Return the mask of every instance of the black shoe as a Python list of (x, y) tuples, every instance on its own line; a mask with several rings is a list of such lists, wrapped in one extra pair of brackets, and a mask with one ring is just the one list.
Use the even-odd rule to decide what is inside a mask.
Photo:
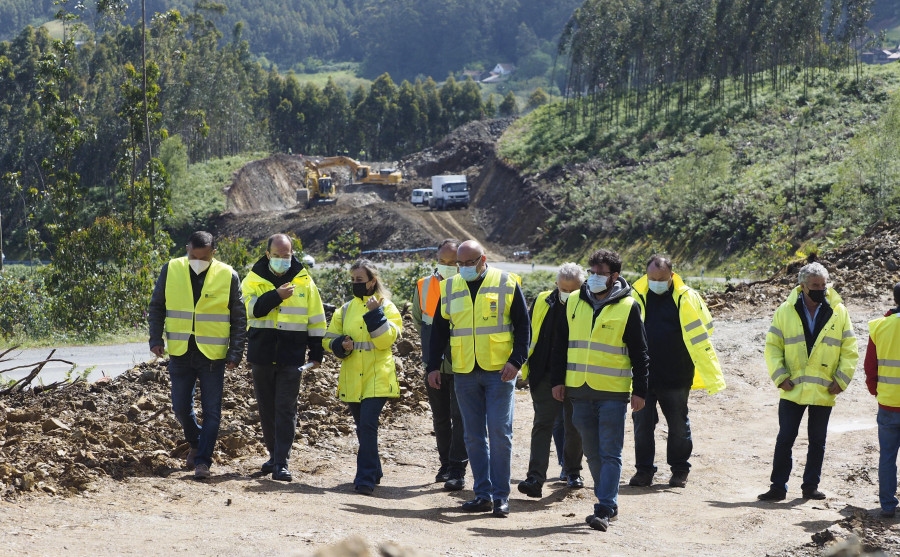
[[(609, 522), (611, 522), (616, 518), (618, 514), (618, 510), (617, 509), (611, 513), (607, 513), (608, 518)], [(602, 513), (601, 515), (591, 514), (586, 517), (586, 523), (589, 524), (591, 523), (593, 518), (597, 516), (602, 516)]]
[(608, 529), (610, 520), (609, 516), (605, 515), (591, 515), (587, 517), (586, 521), (593, 529), (605, 532)]
[(576, 474), (568, 475), (567, 483), (567, 487), (573, 489), (579, 489), (584, 487), (584, 483), (582, 477)]
[(464, 477), (452, 477), (446, 481), (443, 488), (446, 491), (459, 491), (463, 489), (465, 485)]
[(672, 474), (668, 484), (673, 487), (685, 488), (687, 481), (689, 472), (685, 471), (677, 471)]
[(758, 499), (764, 501), (783, 501), (786, 497), (786, 491), (778, 489), (773, 487), (765, 493), (758, 495)]
[(506, 518), (509, 514), (509, 505), (508, 501), (500, 500), (493, 500), (493, 515), (499, 517)]
[(535, 477), (529, 477), (518, 484), (518, 491), (530, 497), (537, 498), (542, 498), (542, 485)]
[(441, 467), (435, 477), (435, 483), (440, 483), (448, 481), (452, 477), (448, 468)]
[(822, 492), (815, 488), (811, 489), (802, 490), (802, 495), (804, 499), (822, 500), (826, 499), (826, 495)]
[(652, 485), (653, 479), (654, 474), (649, 472), (639, 470), (638, 472), (633, 475), (629, 482), (629, 486), (640, 487), (648, 487)]
[(462, 510), (468, 512), (481, 512), (492, 511), (493, 506), (490, 500), (479, 497), (473, 499), (465, 502), (461, 506)]
[(358, 493), (364, 495), (372, 495), (374, 491), (374, 487), (367, 485), (355, 485), (354, 490)]
[(274, 460), (270, 458), (269, 460), (262, 464), (260, 470), (265, 474), (271, 474), (275, 469), (275, 465)]
[(272, 474), (272, 479), (279, 481), (292, 482), (292, 475), (287, 466), (281, 465), (277, 465), (274, 470)]
[(880, 513), (880, 518), (892, 519), (894, 518), (896, 513), (895, 509), (888, 510), (882, 509)]

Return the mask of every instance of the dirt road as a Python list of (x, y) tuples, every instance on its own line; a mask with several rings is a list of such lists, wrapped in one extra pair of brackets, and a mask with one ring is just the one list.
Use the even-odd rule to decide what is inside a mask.
[[(777, 425), (777, 393), (767, 380), (762, 347), (772, 311), (755, 314), (717, 316), (715, 342), (726, 372), (728, 389), (713, 397), (695, 391), (690, 400), (695, 445), (690, 480), (685, 490), (667, 487), (669, 474), (664, 462), (664, 422), (658, 436), (657, 463), (661, 468), (651, 489), (625, 486), (634, 469), (630, 419), (627, 429), (619, 517), (605, 534), (592, 530), (583, 521), (593, 507), (592, 482), (585, 473), (588, 489), (569, 491), (560, 483), (546, 484), (542, 500), (528, 499), (512, 488), (509, 519), (460, 513), (457, 506), (471, 495), (471, 477), (467, 478), (467, 490), (449, 495), (433, 482), (436, 461), (428, 418), (419, 416), (383, 429), (380, 442), (386, 475), (372, 498), (356, 495), (351, 489), (355, 449), (354, 436), (342, 437), (294, 453), (295, 482), (286, 485), (252, 475), (263, 458), (216, 464), (212, 481), (198, 484), (184, 471), (161, 477), (136, 478), (121, 482), (106, 480), (86, 495), (65, 499), (45, 496), (0, 503), (0, 555), (190, 553), (240, 555), (310, 554), (316, 549), (358, 533), (374, 545), (389, 541), (432, 555), (460, 556), (491, 555), (732, 555), (803, 554), (800, 546), (850, 512), (848, 505), (877, 510), (877, 443), (874, 400), (865, 389), (861, 365), (848, 391), (840, 396), (831, 419), (821, 489), (830, 496), (825, 502), (799, 499), (799, 482), (805, 460), (806, 438), (803, 429), (795, 445), (795, 465), (787, 501), (762, 504), (755, 496), (767, 489)], [(528, 391), (517, 392), (512, 472), (513, 484), (523, 479), (527, 467), (531, 409)], [(861, 348), (866, 342), (865, 321), (880, 314), (880, 307), (850, 306)], [(893, 539), (900, 540), (900, 529), (891, 525)]]

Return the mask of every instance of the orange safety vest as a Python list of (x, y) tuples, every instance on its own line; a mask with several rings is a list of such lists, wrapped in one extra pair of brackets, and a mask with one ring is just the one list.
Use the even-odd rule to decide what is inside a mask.
[(440, 281), (436, 276), (432, 275), (433, 276), (420, 278), (417, 282), (419, 301), (422, 311), (422, 321), (424, 324), (431, 325), (440, 304)]

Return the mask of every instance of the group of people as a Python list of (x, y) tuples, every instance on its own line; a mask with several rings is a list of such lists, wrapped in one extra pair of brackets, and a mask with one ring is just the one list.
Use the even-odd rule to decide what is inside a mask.
[[(687, 405), (691, 389), (706, 389), (711, 395), (725, 388), (723, 372), (711, 340), (714, 320), (700, 295), (684, 283), (668, 257), (654, 254), (646, 264), (646, 274), (630, 285), (622, 275), (622, 260), (616, 252), (600, 249), (589, 257), (586, 270), (572, 262), (559, 267), (554, 290), (539, 293), (529, 309), (517, 275), (489, 265), (485, 250), (478, 242), (447, 239), (439, 245), (433, 274), (418, 280), (412, 302), (412, 317), (420, 332), (426, 383), (440, 463), (435, 480), (448, 491), (464, 490), (467, 466), (472, 472), (474, 497), (461, 504), (462, 511), (509, 515), (515, 379), (528, 383), (534, 409), (528, 469), (517, 491), (538, 499), (548, 478), (551, 439), (557, 429), (561, 478), (571, 490), (583, 487), (582, 460), (586, 458), (597, 501), (585, 523), (604, 532), (617, 514), (627, 411), (632, 410), (636, 470), (628, 485), (640, 487), (652, 486), (656, 472), (655, 429), (661, 411), (668, 425), (666, 456), (671, 487), (684, 488), (688, 482), (693, 444)], [(337, 394), (353, 415), (359, 444), (354, 490), (371, 496), (383, 477), (378, 447), (378, 423), (386, 401), (400, 395), (391, 348), (402, 332), (402, 319), (373, 262), (363, 259), (350, 266), (351, 299), (335, 310), (328, 324), (318, 289), (285, 234), (270, 236), (266, 251), (242, 282), (234, 270), (214, 258), (215, 242), (208, 232), (194, 232), (186, 247), (186, 256), (171, 260), (161, 271), (149, 307), (150, 350), (159, 357), (168, 352), (173, 410), (191, 447), (185, 462), (198, 479), (209, 477), (220, 418), (225, 369), (240, 363), (246, 342), (263, 436), (270, 457), (260, 468), (275, 480), (292, 481), (289, 460), (296, 427), (298, 394), (303, 371), (319, 366), (326, 350), (341, 360)], [(820, 263), (811, 263), (800, 269), (798, 285), (776, 312), (766, 339), (766, 361), (773, 384), (780, 390), (779, 426), (769, 490), (758, 498), (773, 502), (786, 498), (792, 449), (803, 414), (808, 411), (809, 449), (801, 490), (804, 498), (825, 499), (819, 487), (830, 407), (852, 379), (858, 357), (852, 323), (838, 294), (826, 285), (829, 273)], [(880, 497), (883, 516), (893, 516), (896, 508), (896, 459), (900, 441), (900, 309), (870, 323), (870, 343), (865, 362), (868, 389), (879, 398)], [(201, 388), (202, 426), (197, 420), (192, 403), (197, 382)], [(893, 291), (900, 308), (900, 284)]]

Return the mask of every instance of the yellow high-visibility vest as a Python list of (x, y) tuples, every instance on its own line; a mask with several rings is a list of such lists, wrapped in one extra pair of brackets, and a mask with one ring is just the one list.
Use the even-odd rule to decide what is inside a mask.
[(869, 322), (869, 329), (870, 337), (876, 346), (878, 370), (877, 381), (877, 401), (884, 406), (900, 407), (900, 314), (893, 314)]
[(798, 285), (776, 311), (766, 338), (765, 357), (770, 377), (776, 387), (788, 378), (795, 384), (791, 391), (779, 389), (780, 397), (802, 405), (834, 406), (835, 396), (827, 391), (833, 380), (845, 391), (852, 378), (858, 361), (857, 342), (848, 313), (839, 295), (830, 287), (826, 293), (826, 298), (833, 311), (831, 318), (826, 323), (815, 341), (812, 350), (808, 353), (801, 317), (796, 310), (795, 305), (802, 289)]
[(631, 393), (632, 385), (632, 367), (628, 350), (623, 339), (625, 328), (635, 300), (629, 296), (603, 306), (596, 320), (593, 319), (594, 307), (576, 293), (567, 300), (566, 313), (569, 329), (567, 357), (566, 387), (580, 387), (586, 384), (593, 389), (599, 391)]
[(230, 335), (230, 312), (228, 307), (233, 269), (214, 258), (207, 270), (199, 300), (195, 307), (188, 258), (184, 256), (170, 261), (168, 265), (165, 290), (166, 306), (165, 329), (169, 355), (178, 356), (187, 353), (190, 338), (193, 334), (199, 350), (208, 358), (212, 360), (224, 359), (227, 353)]
[[(528, 356), (530, 358), (538, 341), (539, 334), (544, 320), (549, 310), (549, 306), (546, 302), (547, 298), (553, 291), (545, 291), (538, 294), (534, 304), (534, 308), (531, 320), (531, 342), (529, 347)], [(530, 372), (530, 368), (527, 360), (521, 369), (523, 381), (527, 379)]]
[(489, 267), (473, 303), (468, 284), (458, 274), (441, 282), (441, 315), (451, 323), (451, 358), (454, 373), (470, 373), (477, 364), (482, 370), (493, 371), (502, 369), (512, 353), (513, 339), (510, 311), (519, 279), (517, 275)]
[[(697, 292), (686, 285), (677, 273), (673, 273), (673, 296), (678, 310), (684, 343), (695, 366), (692, 389), (706, 389), (710, 395), (725, 389), (726, 385), (721, 366), (710, 339), (713, 332), (713, 322), (712, 317), (703, 299)], [(646, 315), (645, 309), (646, 297), (649, 290), (648, 276), (645, 275), (632, 284), (632, 295), (640, 306), (642, 318)]]
[(311, 337), (323, 337), (326, 330), (326, 319), (319, 292), (306, 269), (302, 269), (290, 282), (294, 287), (293, 295), (282, 302), (266, 315), (260, 318), (254, 317), (253, 309), (260, 296), (275, 289), (273, 283), (251, 271), (242, 282), (242, 290), (247, 306), (247, 321), (248, 327), (306, 332)]

